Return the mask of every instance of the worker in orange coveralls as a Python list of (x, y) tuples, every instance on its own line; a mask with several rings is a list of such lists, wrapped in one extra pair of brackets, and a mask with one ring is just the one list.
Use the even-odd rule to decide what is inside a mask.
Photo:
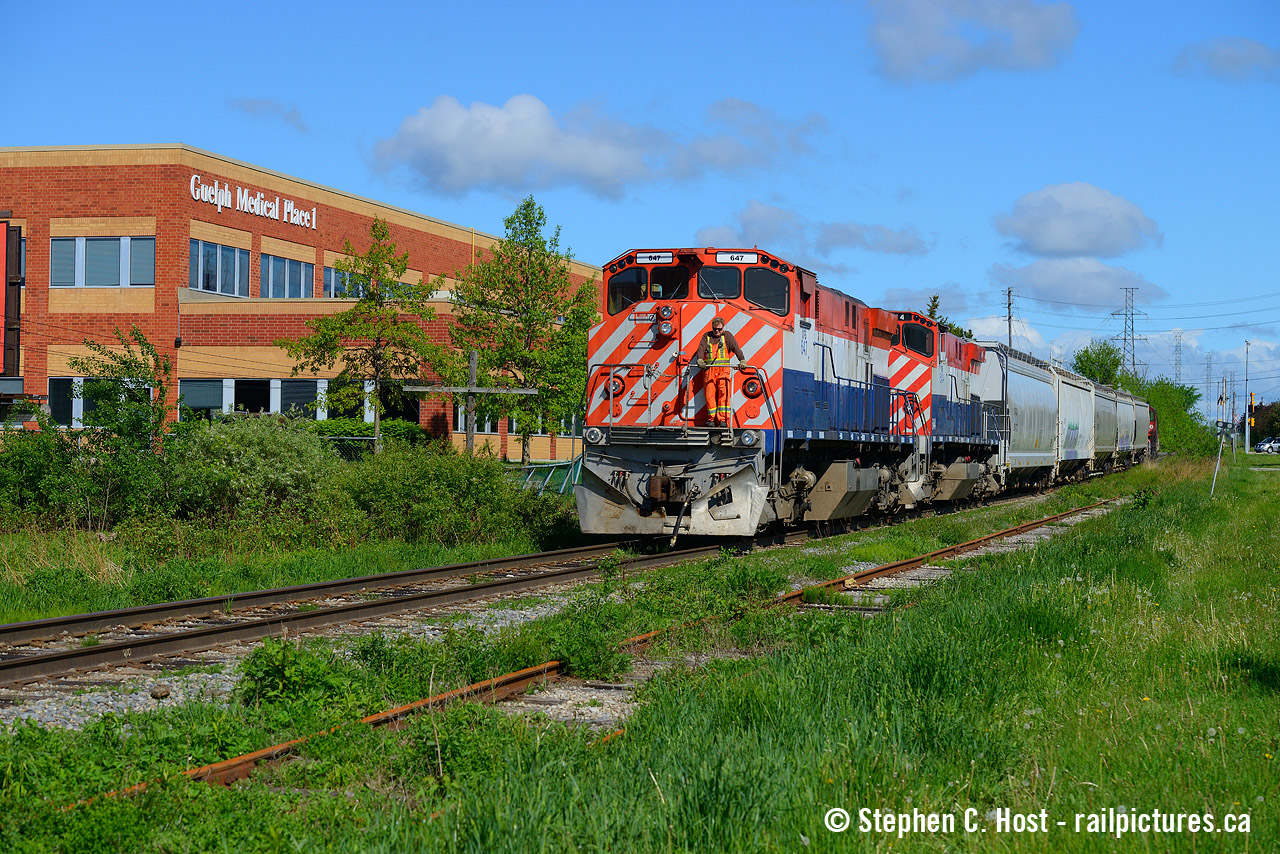
[(717, 315), (712, 321), (710, 331), (703, 338), (697, 354), (697, 365), (705, 370), (705, 394), (711, 426), (731, 427), (731, 402), (732, 389), (730, 353), (738, 357), (740, 370), (744, 359), (742, 351), (732, 334), (725, 329), (725, 320)]

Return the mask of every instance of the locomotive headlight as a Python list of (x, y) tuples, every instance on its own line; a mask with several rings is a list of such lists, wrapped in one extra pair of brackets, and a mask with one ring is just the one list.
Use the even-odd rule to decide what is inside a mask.
[(604, 440), (604, 432), (597, 427), (592, 426), (587, 428), (584, 433), (584, 440), (590, 444), (601, 444)]
[(754, 447), (758, 441), (758, 434), (754, 431), (746, 431), (739, 436), (739, 444), (745, 447)]
[(670, 320), (673, 316), (674, 312), (672, 307), (668, 305), (664, 305), (658, 308), (658, 313), (659, 317), (665, 320)]
[(672, 322), (668, 320), (664, 320), (659, 323), (658, 330), (659, 334), (664, 337), (670, 337), (674, 331), (674, 326)]
[(625, 390), (625, 383), (621, 378), (615, 376), (610, 380), (608, 388), (609, 395), (616, 398), (621, 396)]

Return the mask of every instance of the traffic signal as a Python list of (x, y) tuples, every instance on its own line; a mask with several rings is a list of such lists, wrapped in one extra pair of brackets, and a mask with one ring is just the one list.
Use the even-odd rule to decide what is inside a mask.
[(1251, 428), (1256, 426), (1255, 420), (1252, 416), (1248, 420), (1249, 425)]
[[(1250, 399), (1248, 409), (1249, 414), (1252, 415), (1255, 410), (1255, 404), (1256, 392), (1250, 392)], [(1252, 425), (1252, 418), (1251, 420), (1251, 427)]]

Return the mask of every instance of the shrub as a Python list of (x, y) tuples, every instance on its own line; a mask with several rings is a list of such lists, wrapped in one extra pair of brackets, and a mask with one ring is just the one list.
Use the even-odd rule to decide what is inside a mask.
[(173, 445), (174, 479), (181, 513), (186, 516), (225, 519), (261, 517), (274, 512), (304, 513), (310, 509), (326, 480), (337, 467), (338, 459), (323, 439), (297, 421), (280, 415), (218, 421), (194, 430)]
[(369, 455), (345, 467), (336, 482), (367, 520), (368, 527), (382, 537), (410, 542), (431, 541), (452, 545), (468, 542), (494, 542), (516, 532), (534, 530), (543, 535), (555, 529), (555, 501), (541, 501), (525, 494), (510, 477), (505, 466), (493, 456), (460, 454), (446, 440), (419, 447), (391, 440), (379, 455)]
[(44, 528), (77, 527), (101, 530), (109, 529), (120, 520), (166, 508), (171, 497), (169, 470), (165, 454), (101, 428), (66, 432), (49, 422), (36, 431), (6, 430), (0, 440), (0, 508), (9, 529), (33, 525)]
[[(310, 429), (319, 435), (332, 437), (337, 436), (373, 436), (373, 424), (360, 419), (350, 418), (333, 418), (321, 421), (307, 422)], [(383, 437), (415, 444), (429, 441), (430, 434), (418, 424), (401, 419), (388, 419), (381, 422)]]

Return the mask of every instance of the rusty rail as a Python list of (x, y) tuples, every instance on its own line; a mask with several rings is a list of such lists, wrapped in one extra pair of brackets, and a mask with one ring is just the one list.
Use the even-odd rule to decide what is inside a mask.
[(970, 541), (868, 569), (791, 592), (779, 598), (778, 603), (796, 602), (801, 600), (805, 590), (840, 587), (845, 589), (863, 585), (872, 580), (917, 568), (932, 560), (948, 559), (977, 548), (990, 542), (1023, 533), (1117, 500), (1113, 498), (1097, 502), (1050, 516), (1020, 524)]

